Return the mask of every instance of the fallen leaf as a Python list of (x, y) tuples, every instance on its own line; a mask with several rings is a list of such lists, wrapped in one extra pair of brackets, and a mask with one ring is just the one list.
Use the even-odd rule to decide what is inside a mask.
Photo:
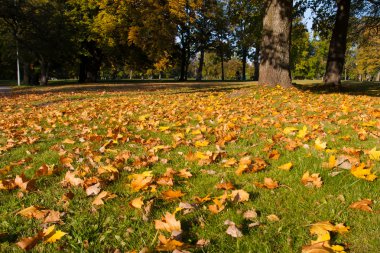
[(323, 182), (322, 182), (321, 178), (318, 173), (315, 173), (311, 175), (310, 174), (309, 172), (306, 172), (303, 176), (301, 180), (302, 184), (303, 184), (308, 187), (314, 187), (318, 188), (322, 187)]
[(349, 207), (355, 209), (357, 209), (368, 212), (372, 212), (373, 211), (371, 207), (371, 206), (373, 203), (373, 201), (369, 199), (363, 199), (363, 200), (356, 202), (352, 203)]
[(290, 170), (293, 166), (294, 165), (290, 162), (285, 164), (284, 164), (278, 167), (278, 169), (287, 171), (291, 171)]
[(315, 148), (318, 150), (325, 150), (327, 146), (327, 143), (326, 142), (322, 142), (318, 137), (315, 142)]
[(272, 222), (276, 222), (280, 221), (280, 219), (277, 215), (273, 214), (267, 216), (267, 220)]
[(380, 149), (378, 152), (376, 149), (376, 147), (374, 148), (368, 152), (368, 154), (371, 160), (380, 161)]
[(265, 177), (263, 185), (262, 183), (255, 182), (254, 184), (258, 187), (260, 188), (275, 189), (279, 187), (278, 181), (276, 181), (270, 178), (266, 178)]
[(162, 192), (163, 198), (166, 200), (171, 200), (179, 198), (185, 195), (185, 194), (180, 191), (182, 190), (175, 191), (171, 190), (167, 190), (169, 191)]
[(249, 200), (249, 192), (248, 194), (245, 190), (239, 189), (241, 190), (233, 190), (231, 194), (231, 200), (237, 202), (245, 202)]
[(369, 181), (374, 181), (377, 177), (373, 172), (372, 174), (371, 168), (364, 168), (367, 166), (363, 163), (362, 163), (357, 166), (352, 167), (351, 170), (351, 175), (352, 173), (355, 177), (363, 179)]
[(224, 223), (224, 224), (229, 226), (227, 230), (226, 231), (227, 234), (235, 238), (238, 238), (243, 236), (242, 232), (237, 228), (235, 223), (229, 220), (226, 220)]
[(173, 236), (177, 236), (182, 233), (181, 225), (180, 221), (176, 220), (175, 215), (168, 212), (167, 212), (163, 218), (161, 219), (163, 220), (155, 220), (155, 229), (158, 230), (163, 230), (171, 233)]
[(98, 184), (95, 184), (91, 186), (86, 188), (86, 192), (87, 196), (95, 196), (100, 193), (101, 189), (100, 187), (100, 183), (96, 183)]
[(258, 216), (257, 212), (255, 212), (257, 211), (253, 209), (253, 210), (246, 211), (243, 215), (244, 219), (249, 220), (253, 220), (257, 218)]
[(142, 197), (137, 198), (133, 199), (130, 203), (131, 206), (138, 209), (141, 209), (144, 204), (143, 199), (142, 201)]

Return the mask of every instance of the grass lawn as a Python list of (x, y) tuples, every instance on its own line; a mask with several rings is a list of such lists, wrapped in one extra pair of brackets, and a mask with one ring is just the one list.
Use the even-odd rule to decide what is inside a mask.
[[(341, 93), (315, 88), (309, 85), (298, 85), (298, 89), (264, 88), (248, 82), (244, 83), (231, 83), (156, 84), (104, 84), (77, 86), (72, 85), (16, 89), (9, 95), (0, 98), (0, 252), (22, 252), (21, 247), (29, 246), (33, 252), (136, 252), (150, 252), (167, 249), (197, 252), (299, 252), (313, 240), (335, 247), (336, 252), (380, 252), (380, 182), (373, 174), (380, 174), (380, 111), (379, 88), (372, 84), (357, 88), (348, 83)], [(369, 199), (360, 209), (350, 207), (354, 202)], [(51, 234), (45, 230), (53, 224), (56, 228)], [(319, 252), (335, 252), (330, 248)], [(323, 226), (317, 222), (330, 221)]]

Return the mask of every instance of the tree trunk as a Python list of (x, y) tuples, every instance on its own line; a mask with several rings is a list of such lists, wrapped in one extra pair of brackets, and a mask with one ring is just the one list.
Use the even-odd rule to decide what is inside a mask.
[(42, 56), (40, 62), (41, 71), (39, 81), (40, 85), (47, 85), (48, 83), (48, 64), (44, 59)]
[(376, 77), (375, 81), (378, 82), (380, 82), (380, 71), (379, 71), (376, 76)]
[(324, 80), (325, 84), (331, 84), (336, 86), (340, 86), (345, 59), (346, 48), (347, 46), (347, 37), (349, 21), (351, 0), (336, 0), (338, 7), (333, 31), (331, 39), (326, 67), (325, 79)]
[(203, 72), (202, 74), (203, 70), (204, 60), (205, 52), (203, 48), (200, 51), (199, 66), (198, 66), (196, 79), (197, 81), (201, 81), (203, 77)]
[(247, 58), (248, 50), (244, 48), (243, 47), (242, 54), (242, 78), (240, 78), (244, 81), (246, 81), (246, 72)]
[(261, 45), (261, 56), (259, 76), (259, 84), (271, 86), (280, 85), (283, 87), (291, 87), (290, 56), (291, 32), (292, 0), (267, 0), (266, 10), (263, 22), (263, 35)]
[(221, 80), (224, 81), (225, 81), (225, 77), (224, 64), (224, 54), (222, 50), (221, 52), (221, 74), (222, 72)]
[(257, 45), (256, 50), (254, 56), (254, 75), (253, 79), (254, 81), (258, 81), (259, 79), (259, 63), (260, 47), (258, 46)]
[(184, 44), (185, 43), (182, 43), (181, 56), (181, 68), (180, 79), (178, 80), (183, 81), (185, 81), (186, 62), (187, 55), (186, 48)]
[(129, 79), (132, 80), (133, 78), (133, 70), (132, 69), (130, 70)]
[(30, 67), (29, 63), (24, 63), (23, 66), (23, 84), (25, 85), (29, 85), (30, 83)]

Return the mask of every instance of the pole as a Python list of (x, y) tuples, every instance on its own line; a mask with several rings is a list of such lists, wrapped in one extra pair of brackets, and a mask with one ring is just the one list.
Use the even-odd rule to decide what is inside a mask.
[(17, 46), (16, 45), (17, 49), (16, 48), (17, 52), (17, 83), (19, 87), (21, 85), (20, 78), (20, 66), (19, 55), (18, 42), (16, 42)]
[[(16, 47), (17, 63), (17, 84), (19, 87), (21, 83), (20, 80), (20, 67), (19, 54), (19, 50), (17, 36), (16, 37)], [(17, 6), (17, 0), (14, 0), (14, 4), (16, 8)]]

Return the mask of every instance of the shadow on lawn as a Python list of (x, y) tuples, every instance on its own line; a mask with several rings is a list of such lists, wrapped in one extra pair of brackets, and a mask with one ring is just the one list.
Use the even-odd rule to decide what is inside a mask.
[(146, 91), (174, 90), (178, 90), (178, 93), (191, 93), (201, 91), (215, 91), (219, 92), (224, 91), (241, 89), (254, 84), (253, 82), (186, 82), (182, 83), (174, 82), (152, 82), (148, 83), (130, 83), (116, 84), (114, 83), (110, 84), (98, 83), (94, 84), (72, 85), (51, 86), (45, 87), (29, 87), (18, 89), (14, 89), (8, 95), (18, 95), (35, 94), (33, 95), (52, 93), (66, 93), (97, 92), (123, 92)]
[(294, 87), (302, 91), (308, 91), (313, 93), (322, 94), (343, 94), (357, 96), (362, 95), (376, 97), (380, 97), (380, 82), (364, 82), (348, 81), (344, 81), (340, 89), (332, 86), (321, 85), (321, 83), (317, 83), (308, 85), (298, 84), (294, 84)]

